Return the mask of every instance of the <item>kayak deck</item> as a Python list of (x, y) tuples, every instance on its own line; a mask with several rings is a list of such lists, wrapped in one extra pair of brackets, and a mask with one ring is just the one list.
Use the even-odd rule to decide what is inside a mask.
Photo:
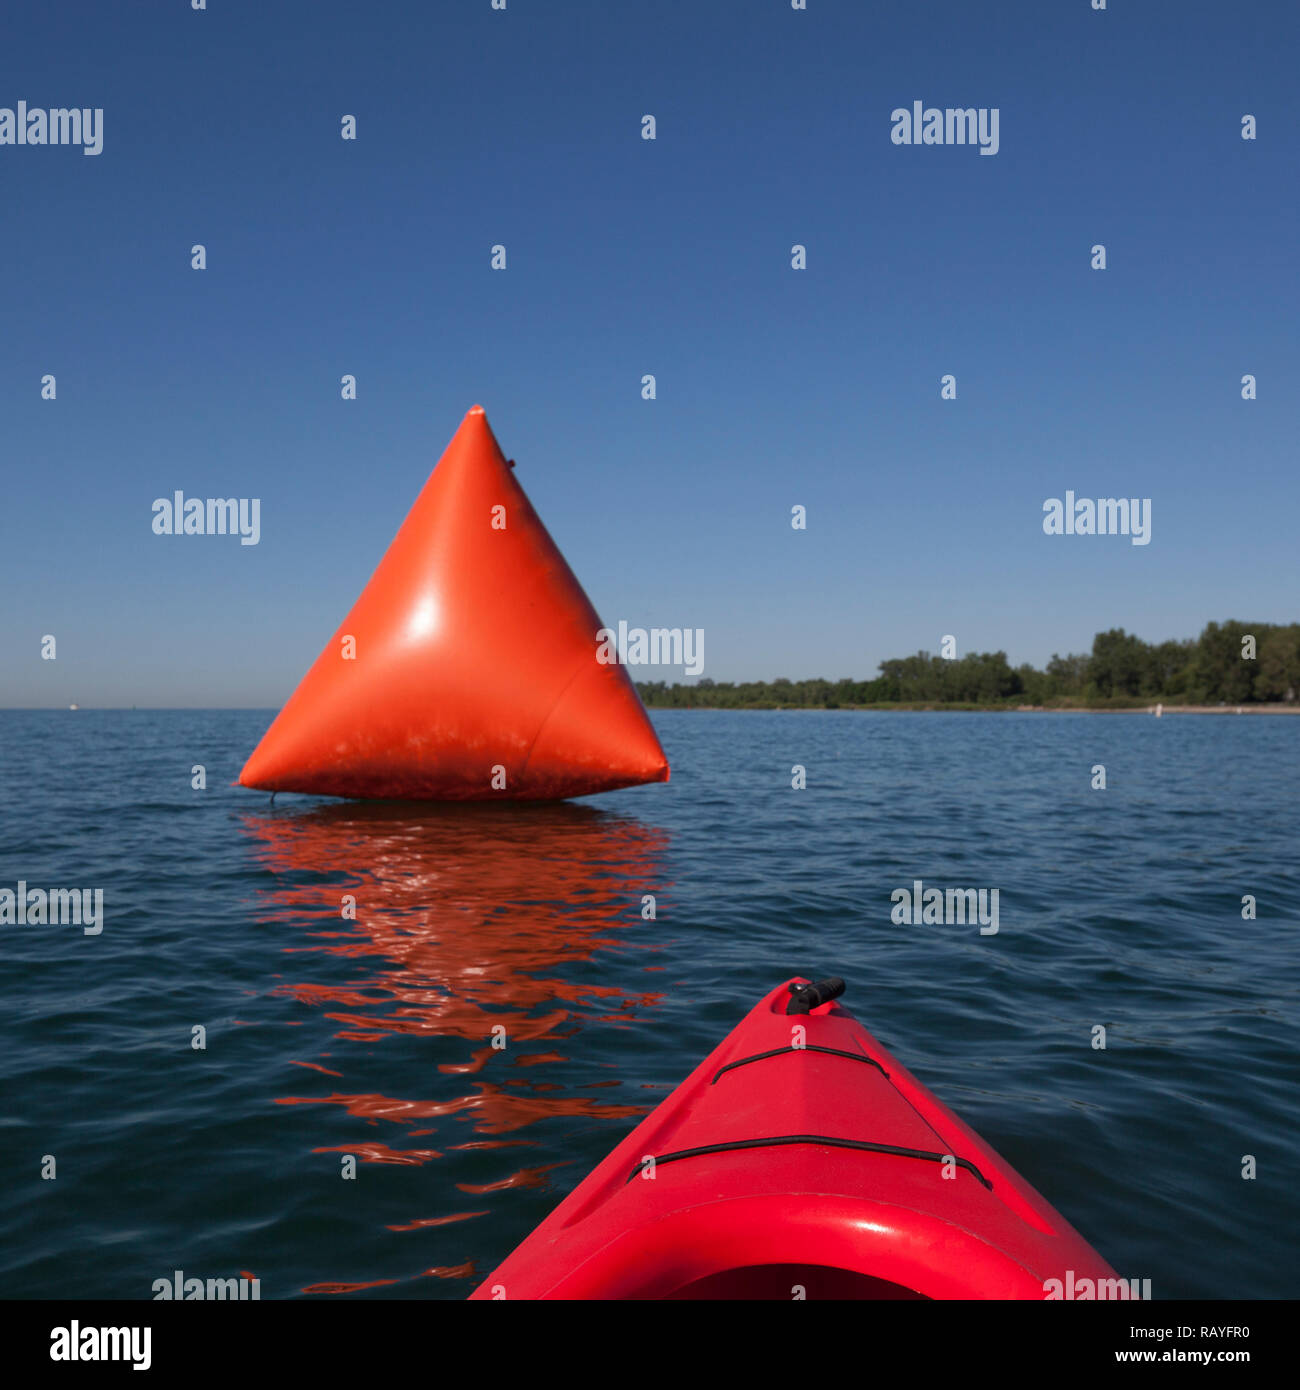
[(1116, 1278), (1112, 1270), (1041, 1196), (835, 1002), (818, 1004), (806, 1013), (787, 1013), (800, 979), (774, 989), (682, 1084), (598, 1166), (471, 1296), (478, 1299), (1042, 1298), (1049, 1278)]

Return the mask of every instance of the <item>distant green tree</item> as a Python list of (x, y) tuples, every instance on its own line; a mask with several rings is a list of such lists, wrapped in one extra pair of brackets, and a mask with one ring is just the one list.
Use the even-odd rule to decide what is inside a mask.
[(1300, 624), (1292, 624), (1284, 627), (1272, 627), (1260, 636), (1253, 690), (1256, 699), (1264, 701), (1292, 701), (1300, 697)]
[(1088, 668), (1089, 689), (1102, 698), (1112, 698), (1116, 696), (1136, 696), (1142, 692), (1147, 671), (1146, 646), (1141, 640), (1120, 628), (1108, 630), (1095, 636)]
[(1054, 653), (1047, 664), (1046, 673), (1053, 696), (1080, 696), (1084, 693), (1088, 679), (1088, 665), (1091, 658), (1085, 654), (1078, 654), (1062, 657)]
[(1230, 620), (1221, 625), (1214, 622), (1208, 624), (1198, 639), (1192, 658), (1189, 675), (1191, 687), (1197, 698), (1209, 702), (1244, 703), (1252, 698), (1257, 663), (1243, 660), (1241, 637), (1249, 632), (1259, 638), (1262, 625), (1252, 625)]

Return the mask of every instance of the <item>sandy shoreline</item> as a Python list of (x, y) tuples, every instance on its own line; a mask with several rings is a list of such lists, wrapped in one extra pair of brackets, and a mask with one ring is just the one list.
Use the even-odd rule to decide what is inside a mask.
[(1073, 706), (999, 705), (977, 706), (957, 704), (793, 706), (646, 705), (649, 710), (668, 710), (677, 709), (704, 712), (797, 712), (829, 709), (844, 712), (961, 713), (1040, 713), (1051, 714), (1076, 713), (1153, 716), (1180, 715), (1300, 715), (1300, 702), (1245, 705), (1159, 705), (1119, 707), (1113, 706)]
[(1240, 705), (1154, 705), (1124, 709), (1117, 709), (1105, 707), (1078, 707), (1071, 711), (1060, 707), (1024, 706), (1016, 707), (1018, 712), (1071, 712), (1167, 715), (1182, 714), (1213, 715), (1279, 714), (1284, 715), (1300, 714), (1300, 704), (1294, 703), (1285, 704), (1274, 703), (1270, 704)]

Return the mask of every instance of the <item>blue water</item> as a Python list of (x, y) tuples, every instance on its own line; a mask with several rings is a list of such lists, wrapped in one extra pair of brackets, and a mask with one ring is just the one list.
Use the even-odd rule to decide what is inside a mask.
[[(156, 1278), (256, 1275), (264, 1298), (463, 1297), (770, 987), (794, 972), (844, 975), (849, 1006), (898, 1056), (1038, 1187), (1126, 1277), (1151, 1278), (1155, 1296), (1295, 1297), (1295, 1174), (1300, 720), (1280, 717), (666, 712), (654, 716), (673, 767), (672, 782), (551, 807), (424, 808), (268, 797), (228, 785), (270, 719), (259, 712), (0, 712), (0, 886), (102, 887), (105, 929), (2, 925), (0, 1296), (149, 1298)], [(919, 878), (936, 886), (999, 889), (999, 927), (892, 925), (890, 892)], [(1107, 767), (1107, 790), (1090, 789), (1095, 763)], [(792, 765), (807, 767), (808, 788), (791, 789)], [(1257, 921), (1240, 916), (1245, 893), (1258, 898)], [(656, 895), (657, 920), (642, 919), (642, 895)], [(193, 765), (206, 767), (207, 790), (191, 789)]]

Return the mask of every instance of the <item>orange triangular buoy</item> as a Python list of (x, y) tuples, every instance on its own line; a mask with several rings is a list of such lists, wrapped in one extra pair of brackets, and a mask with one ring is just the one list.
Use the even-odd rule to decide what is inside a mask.
[(442, 800), (559, 799), (669, 778), (666, 757), (624, 666), (599, 661), (598, 616), (505, 461), (480, 405), (468, 413), (350, 613), (268, 730), (239, 775), (243, 786), (349, 797)]

